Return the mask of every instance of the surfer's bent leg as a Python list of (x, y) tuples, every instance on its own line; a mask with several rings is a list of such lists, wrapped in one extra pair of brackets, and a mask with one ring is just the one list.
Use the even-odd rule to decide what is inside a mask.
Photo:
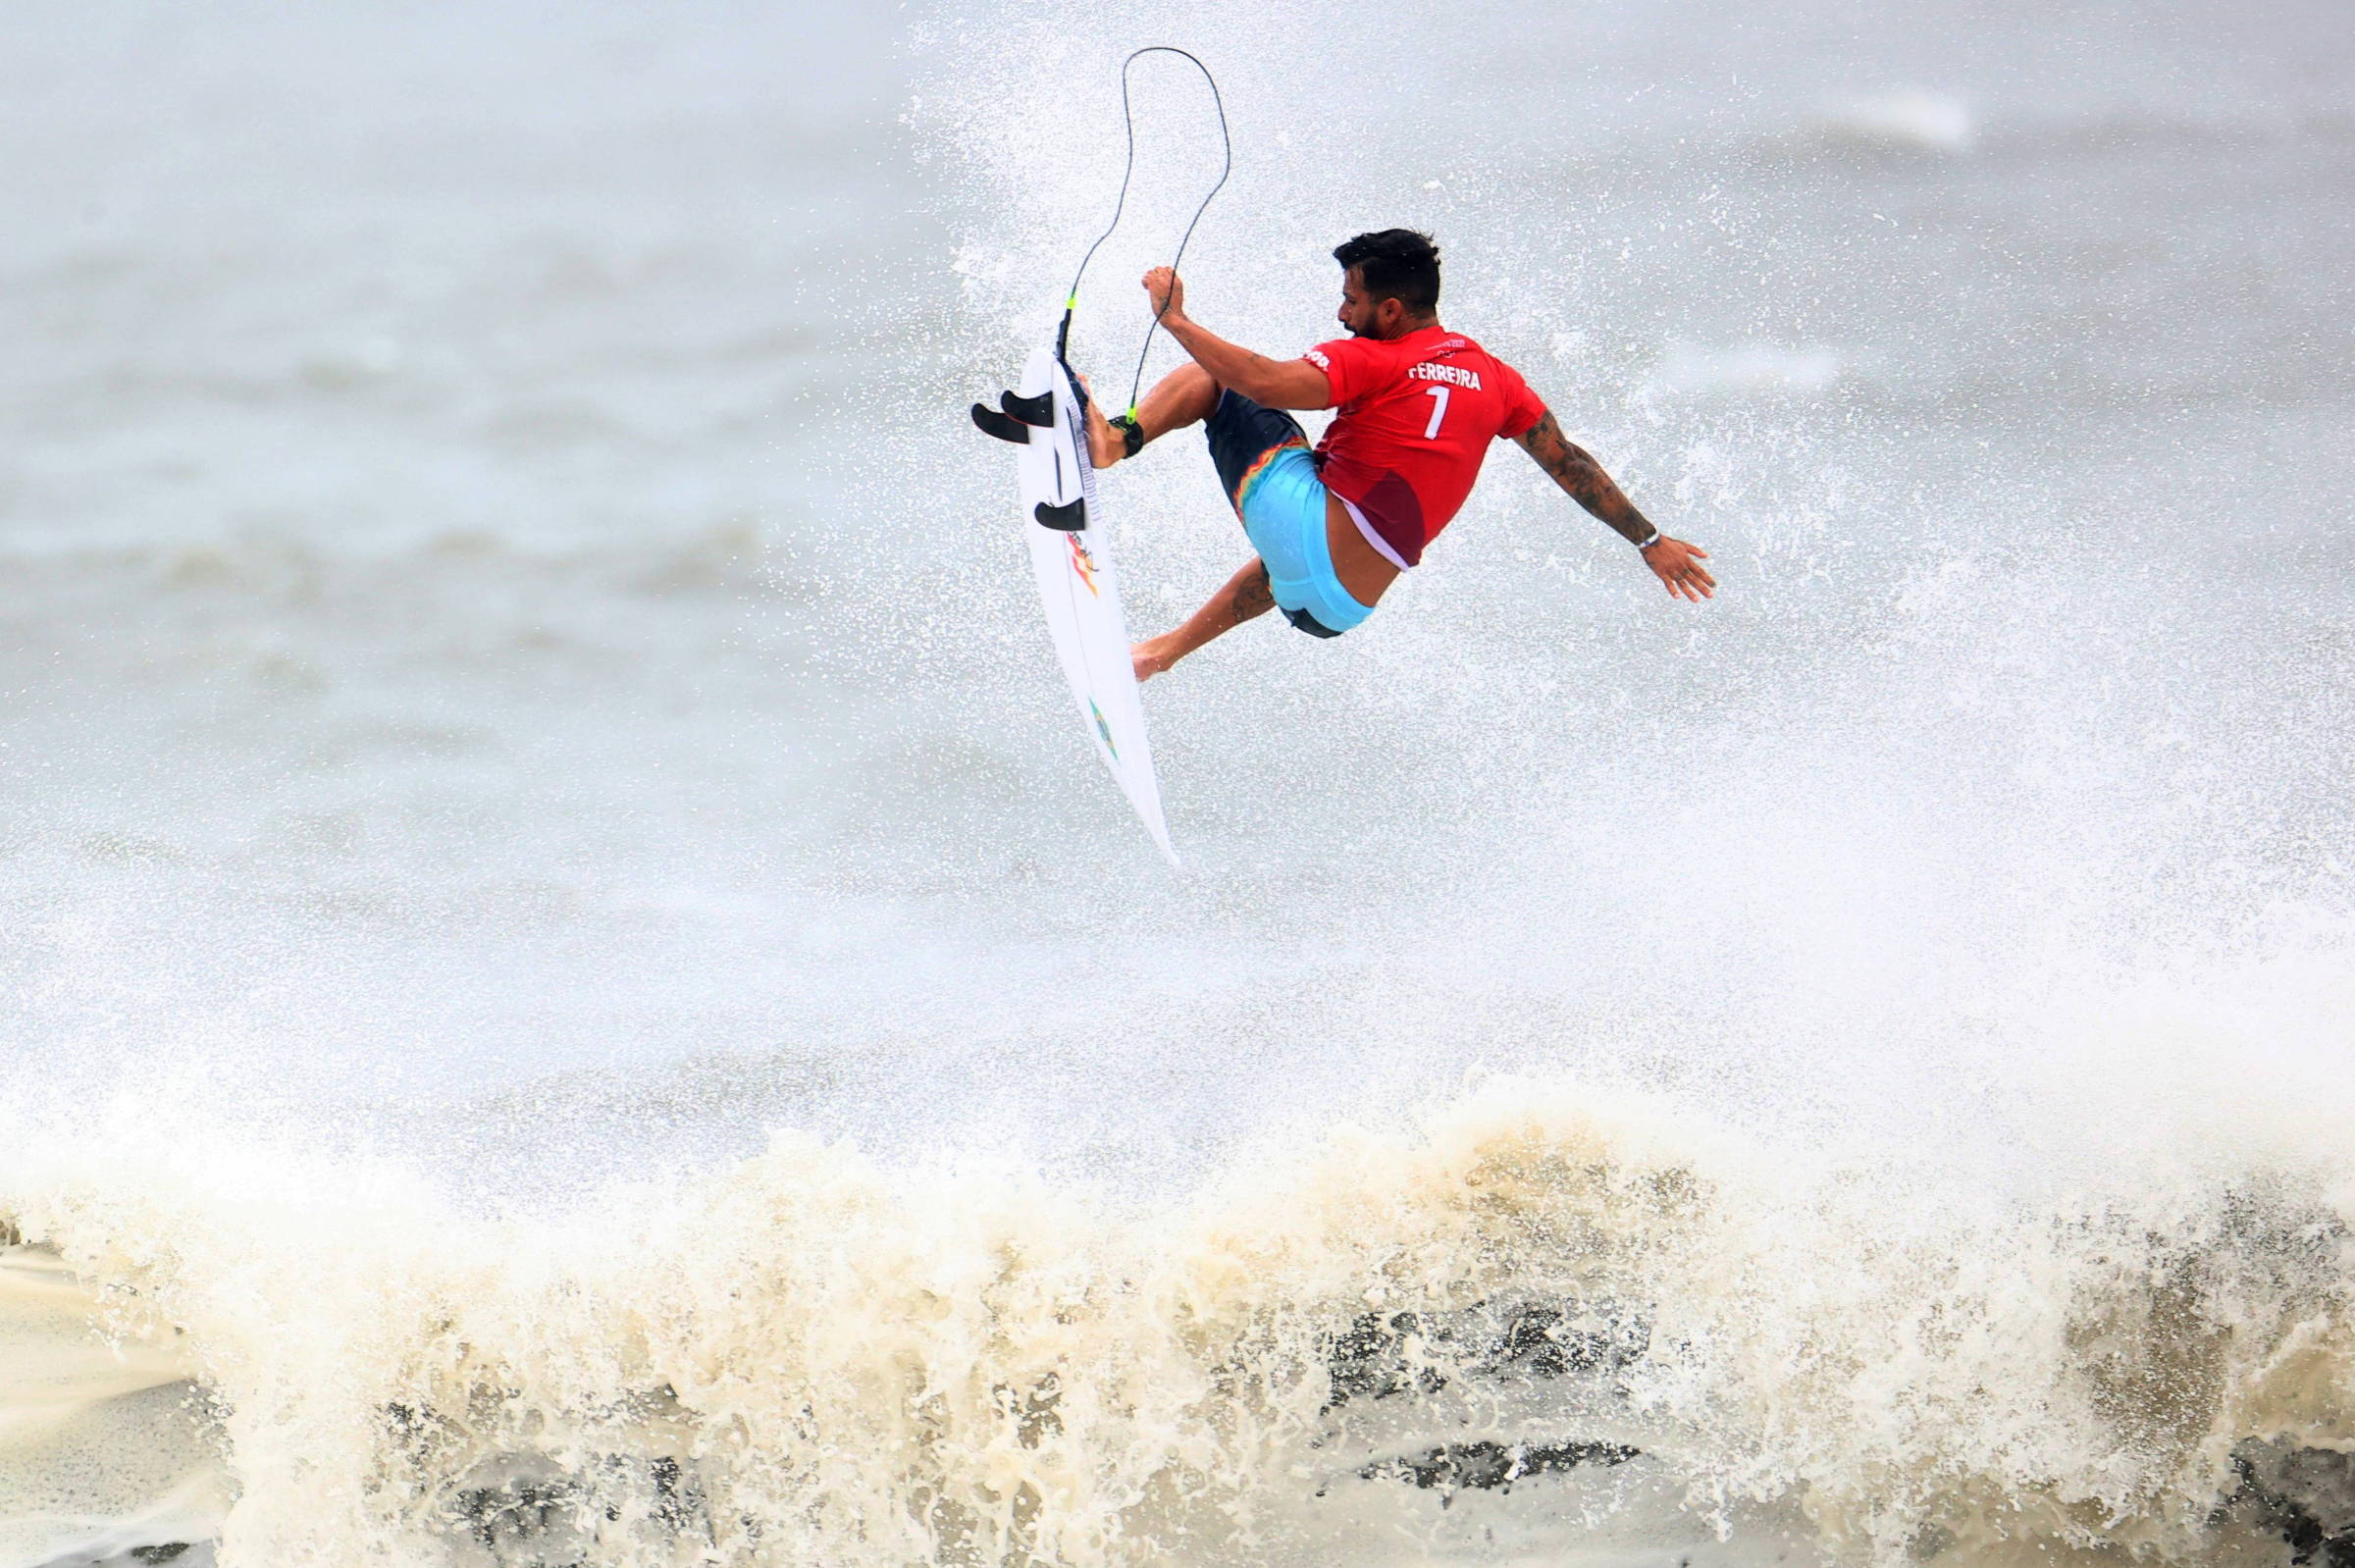
[(1264, 565), (1255, 558), (1231, 576), (1191, 618), (1171, 631), (1131, 646), (1132, 669), (1138, 682), (1165, 671), (1178, 660), (1229, 630), (1275, 607)]
[[(1221, 389), (1199, 366), (1189, 362), (1172, 371), (1150, 390), (1135, 410), (1135, 421), (1145, 443), (1194, 424), (1208, 417), (1218, 404)], [(1091, 464), (1100, 471), (1127, 455), (1122, 433), (1113, 427), (1094, 399), (1090, 400), (1088, 420)]]
[(1209, 417), (1219, 403), (1222, 388), (1199, 365), (1189, 362), (1174, 369), (1151, 389), (1137, 407), (1136, 421), (1148, 443), (1175, 430), (1186, 428)]

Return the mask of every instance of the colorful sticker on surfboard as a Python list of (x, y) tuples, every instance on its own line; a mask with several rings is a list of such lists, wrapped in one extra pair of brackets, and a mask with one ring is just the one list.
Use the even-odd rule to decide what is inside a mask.
[(1099, 595), (1095, 577), (1095, 562), (1075, 533), (1066, 535), (1070, 549), (1072, 569), (1079, 578), (1091, 595)]

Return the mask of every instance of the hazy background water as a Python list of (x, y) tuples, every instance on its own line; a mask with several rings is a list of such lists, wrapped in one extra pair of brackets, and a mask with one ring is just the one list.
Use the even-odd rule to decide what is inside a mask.
[[(1164, 1198), (1350, 1118), (1446, 1102), (1467, 1075), (1505, 1070), (1671, 1092), (1719, 1120), (2032, 1190), (2074, 1179), (2232, 1092), (2327, 1103), (2346, 1082), (2349, 494), (2355, 475), (2355, 24), (2339, 5), (1466, 5), (1365, 22), (1267, 7), (630, 8), (342, 6), (307, 12), (18, 4), (0, 25), (0, 955), (13, 1125), (80, 1148), (273, 1140), (388, 1150), (468, 1211), (573, 1203), (593, 1180), (720, 1168), (780, 1127), (850, 1134), (890, 1160), (965, 1149)], [(1073, 732), (1011, 529), (1012, 476), (960, 411), (1013, 376), (1115, 191), (1120, 58), (1146, 41), (1194, 46), (1221, 76), (1237, 162), (1186, 267), (1200, 319), (1272, 353), (1331, 336), (1333, 242), (1390, 222), (1431, 227), (1449, 258), (1445, 318), (1520, 367), (1657, 520), (1713, 550), (1722, 598), (1675, 605), (1508, 447), (1450, 535), (1364, 630), (1329, 646), (1255, 624), (1147, 691), (1183, 877), (1167, 875)], [(1166, 251), (1217, 162), (1198, 83), (1143, 66), (1133, 212), (1087, 285), (1081, 367), (1123, 386), (1144, 319), (1131, 280)], [(1107, 482), (1139, 629), (1182, 615), (1241, 558), (1205, 460), (1178, 441)]]
[[(1836, 5), (1772, 21), (1718, 8), (1480, 9), (1406, 23), (1412, 65), (1273, 13), (1212, 51), (1234, 106), (1240, 162), (1195, 266), (1204, 319), (1282, 350), (1328, 333), (1332, 238), (1392, 218), (1438, 229), (1451, 257), (1450, 320), (1522, 363), (1656, 513), (1717, 550), (1729, 593), (1700, 613), (1668, 607), (1507, 451), (1450, 547), (1367, 637), (1328, 651), (1254, 630), (1153, 692), (1189, 882), (1153, 873), (1062, 725), (1002, 537), (999, 475), (951, 415), (1007, 374), (1111, 192), (1113, 64), (1147, 32), (1208, 45), (1231, 20), (890, 12), (434, 10), (20, 9), (0, 101), (18, 171), (5, 229), (11, 967), (26, 1004), (13, 1037), (79, 1096), (163, 1062), (330, 1104), (470, 1094), (597, 1066), (645, 1074), (714, 1054), (861, 1061), (1090, 1036), (1041, 1074), (1060, 1091), (1106, 1052), (1218, 1079), (1304, 986), (1391, 1011), (1424, 966), (1484, 996), (1496, 967), (1449, 945), (1547, 932), (1499, 1004), (1591, 1006), (1590, 960), (1674, 949), (1686, 1007), (1756, 1019), (1697, 917), (1781, 924), (1821, 877), (1763, 889), (1747, 855), (1854, 851), (1899, 880), (2077, 828), (2206, 856), (2213, 830), (2265, 846), (2342, 742), (2279, 720), (2331, 710), (2346, 470), (2346, 19), (2327, 8), (1875, 12)], [(1140, 205), (1093, 281), (1081, 340), (1114, 378), (1140, 323), (1127, 280), (1168, 244), (1208, 159), (1199, 87), (1147, 66)], [(1235, 549), (1198, 461), (1172, 452), (1126, 490), (1140, 623), (1179, 614)], [(2174, 823), (2072, 787), (2027, 802), (2018, 771), (2179, 772), (2207, 749), (2262, 798)], [(1416, 1034), (1396, 1055), (1460, 1064), (1560, 1049), (1483, 1027), (1443, 1050)], [(1310, 1056), (1353, 1079), (1384, 1045), (1309, 1008)], [(1042, 185), (1030, 148), (1047, 133), (1104, 152), (1063, 191)], [(1725, 792), (1760, 791), (1782, 849)], [(1282, 85), (1296, 56), (1318, 62), (1313, 103)], [(1953, 888), (1890, 895), (1932, 920)], [(1759, 979), (1811, 987), (1813, 952)]]

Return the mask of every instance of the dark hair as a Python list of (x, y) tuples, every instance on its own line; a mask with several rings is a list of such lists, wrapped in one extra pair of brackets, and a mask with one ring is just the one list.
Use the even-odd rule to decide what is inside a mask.
[(1333, 250), (1334, 258), (1345, 269), (1358, 269), (1364, 288), (1373, 299), (1395, 298), (1412, 314), (1426, 315), (1436, 310), (1440, 288), (1439, 255), (1431, 235), (1414, 230), (1392, 229), (1357, 235)]

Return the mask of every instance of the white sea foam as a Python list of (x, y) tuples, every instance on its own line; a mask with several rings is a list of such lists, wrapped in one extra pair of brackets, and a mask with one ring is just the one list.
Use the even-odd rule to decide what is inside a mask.
[[(2348, 1333), (2350, 1174), (2320, 1129), (2250, 1160), (2243, 1118), (2181, 1119), (2166, 1142), (2095, 1135), (2116, 1162), (2093, 1178), (1998, 1196), (1965, 1173), (1758, 1142), (1678, 1103), (1515, 1078), (1393, 1131), (1338, 1128), (1307, 1149), (1273, 1150), (1214, 1188), (1141, 1214), (1003, 1171), (888, 1172), (847, 1148), (785, 1134), (764, 1155), (667, 1191), (618, 1191), (572, 1218), (507, 1225), (450, 1216), (393, 1176), (249, 1149), (56, 1163), (16, 1217), (81, 1276), (146, 1323), (144, 1383), (200, 1375), (239, 1488), (227, 1543), (243, 1560), (297, 1562), (456, 1552), (472, 1532), (502, 1562), (579, 1549), (601, 1564), (671, 1563), (686, 1541), (721, 1559), (889, 1563), (1023, 1552), (1057, 1562), (1416, 1560), (1469, 1548), (1481, 1531), (1586, 1514), (1589, 1546), (1762, 1546), (1802, 1525), (1821, 1551), (1894, 1563), (1932, 1541), (1971, 1561), (2086, 1561), (2125, 1543), (2214, 1562), (2264, 1538), (2210, 1516), (2239, 1489), (2234, 1454), (2271, 1438), (2328, 1450), (2355, 1440), (2336, 1394), (2355, 1371)], [(1445, 1467), (1485, 1443), (1509, 1451), (1636, 1448), (1486, 1496)], [(78, 1466), (62, 1443), (17, 1470), (94, 1517), (139, 1468)], [(122, 1434), (120, 1452), (191, 1460), (170, 1405)], [(2139, 1032), (2120, 1045), (2164, 1054), (2181, 1039)]]

